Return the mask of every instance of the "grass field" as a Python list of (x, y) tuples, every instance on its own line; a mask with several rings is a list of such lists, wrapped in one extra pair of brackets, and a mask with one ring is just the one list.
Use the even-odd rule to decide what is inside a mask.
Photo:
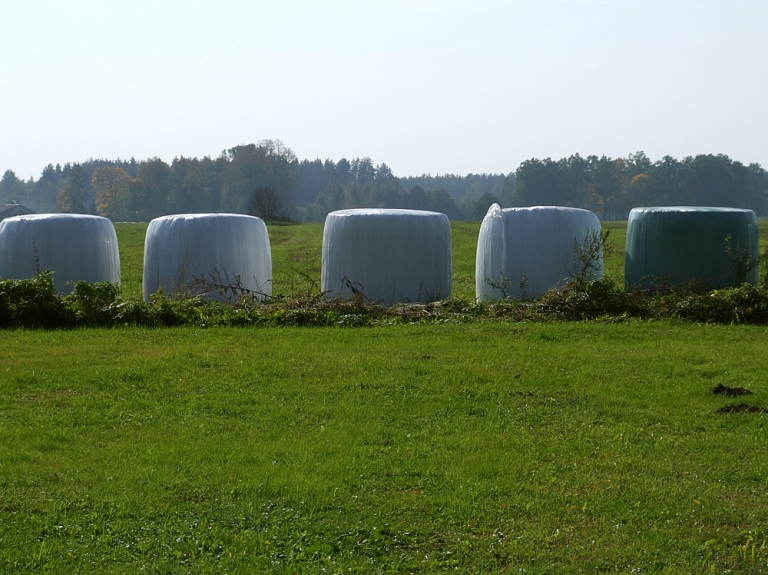
[[(606, 323), (482, 323), (359, 328), (81, 329), (69, 331), (0, 331), (0, 573), (768, 573), (768, 414), (766, 330), (760, 327), (700, 325), (675, 321)], [(277, 293), (318, 288), (322, 226), (270, 227)], [(454, 293), (471, 297), (478, 223), (454, 223)], [(126, 296), (139, 298), (144, 225), (121, 223), (118, 228)], [(747, 388), (754, 394), (730, 398), (711, 393), (716, 384)], [(716, 413), (725, 406), (745, 403), (753, 412)], [(623, 226), (610, 224), (614, 241), (623, 245)], [(615, 253), (606, 269), (621, 263)]]
[(209, 573), (615, 572), (765, 572), (768, 499), (767, 417), (759, 413), (715, 414), (717, 409), (737, 401), (712, 395), (715, 383), (750, 388), (749, 405), (767, 405), (765, 329), (665, 323), (649, 324), (514, 324), (353, 329), (78, 330), (73, 332), (11, 332), (3, 334), (0, 418), (0, 571), (56, 573), (116, 572)]

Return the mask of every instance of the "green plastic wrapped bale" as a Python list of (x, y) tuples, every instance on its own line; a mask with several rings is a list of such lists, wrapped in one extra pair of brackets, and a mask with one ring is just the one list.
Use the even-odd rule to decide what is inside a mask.
[(756, 285), (758, 280), (758, 226), (756, 216), (752, 210), (704, 207), (642, 207), (632, 209), (629, 216), (626, 239), (625, 276), (625, 289), (631, 289), (688, 284), (697, 289), (709, 290), (730, 287), (746, 282)]

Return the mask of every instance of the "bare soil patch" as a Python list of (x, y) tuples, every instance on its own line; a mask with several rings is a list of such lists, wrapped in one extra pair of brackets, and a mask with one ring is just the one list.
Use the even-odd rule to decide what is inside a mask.
[(743, 387), (730, 387), (721, 383), (713, 388), (712, 393), (716, 395), (724, 395), (729, 397), (733, 397), (745, 395), (752, 395), (753, 392)]
[(734, 413), (768, 413), (768, 410), (759, 406), (754, 405), (750, 405), (743, 403), (738, 404), (732, 404), (718, 409), (715, 413), (719, 414)]

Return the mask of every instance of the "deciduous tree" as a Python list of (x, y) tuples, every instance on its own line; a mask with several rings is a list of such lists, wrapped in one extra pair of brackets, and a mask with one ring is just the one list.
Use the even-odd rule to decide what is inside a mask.
[(96, 193), (96, 205), (97, 213), (114, 221), (129, 219), (129, 210), (131, 187), (133, 180), (122, 168), (106, 166), (94, 169), (92, 183)]
[(282, 213), (282, 200), (279, 193), (274, 189), (268, 186), (259, 186), (253, 191), (248, 204), (248, 210), (249, 214), (259, 217), (266, 221), (273, 221), (286, 218)]
[(69, 183), (61, 191), (58, 195), (56, 208), (57, 212), (66, 213), (78, 213), (85, 214), (89, 212), (86, 206), (87, 198), (87, 192), (85, 184), (85, 172), (82, 166), (76, 163), (71, 168), (69, 174)]

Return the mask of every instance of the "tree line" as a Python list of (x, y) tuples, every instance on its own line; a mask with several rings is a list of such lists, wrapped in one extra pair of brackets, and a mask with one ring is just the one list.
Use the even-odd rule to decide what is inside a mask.
[(143, 160), (91, 160), (81, 163), (46, 166), (38, 180), (20, 181), (12, 170), (7, 170), (0, 181), (0, 203), (19, 202), (39, 212), (89, 213), (101, 215), (116, 221), (147, 221), (162, 215), (177, 213), (216, 212), (252, 213), (269, 220), (323, 221), (328, 212), (344, 208), (369, 207), (424, 209), (446, 213), (451, 220), (480, 220), (493, 202), (505, 206), (559, 205), (590, 209), (603, 219), (625, 219), (631, 207), (657, 205), (704, 205), (751, 208), (761, 215), (768, 213), (768, 173), (758, 164), (745, 165), (724, 155), (701, 155), (677, 160), (668, 156), (654, 163), (642, 152), (619, 158), (574, 155), (560, 160), (530, 158), (509, 174), (429, 175), (398, 178), (385, 163), (375, 164), (370, 158), (298, 160), (292, 150), (278, 140), (263, 140), (255, 144), (237, 146), (223, 151), (217, 158), (176, 158), (169, 164), (158, 158)]
[(511, 205), (518, 206), (541, 205), (559, 205), (585, 208), (594, 212), (603, 220), (626, 219), (632, 207), (678, 205), (730, 207), (752, 209), (759, 215), (768, 215), (768, 173), (758, 164), (745, 165), (724, 155), (699, 155), (678, 160), (668, 155), (653, 163), (642, 151), (623, 158), (612, 159), (607, 157), (573, 155), (556, 161), (532, 159), (524, 162), (518, 167)]

